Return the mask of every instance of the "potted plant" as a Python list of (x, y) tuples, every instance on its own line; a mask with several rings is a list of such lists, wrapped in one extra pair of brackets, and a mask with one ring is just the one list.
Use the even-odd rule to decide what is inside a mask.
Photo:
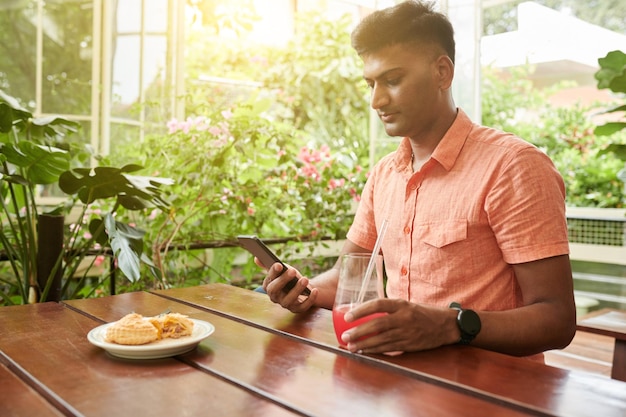
[[(127, 210), (139, 210), (152, 206), (165, 210), (168, 205), (161, 195), (160, 185), (172, 183), (169, 179), (131, 175), (143, 167), (132, 164), (121, 167), (71, 168), (75, 148), (65, 143), (65, 136), (78, 130), (78, 124), (61, 117), (36, 118), (15, 99), (0, 90), (0, 188), (2, 219), (0, 234), (0, 255), (2, 260), (8, 262), (13, 275), (12, 279), (0, 277), (0, 284), (15, 289), (14, 297), (0, 291), (4, 304), (44, 301), (68, 296), (68, 284), (88, 255), (96, 255), (110, 252), (123, 274), (132, 282), (140, 278), (140, 261), (148, 264), (156, 278), (161, 275), (144, 252), (143, 231), (115, 220), (116, 211), (122, 207)], [(37, 188), (47, 184), (57, 184), (67, 197), (66, 203), (48, 210), (37, 203)], [(65, 223), (65, 216), (73, 209), (79, 209), (78, 219), (86, 221), (69, 230)], [(90, 213), (90, 206), (96, 202), (102, 203), (110, 209), (101, 214)]]

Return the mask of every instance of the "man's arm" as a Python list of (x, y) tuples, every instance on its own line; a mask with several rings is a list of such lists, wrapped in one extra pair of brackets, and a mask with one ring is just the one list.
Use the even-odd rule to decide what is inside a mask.
[[(561, 348), (569, 344), (576, 331), (576, 317), (570, 264), (568, 255), (564, 255), (516, 265), (514, 269), (522, 292), (525, 306), (505, 311), (478, 311), (483, 327), (471, 345), (515, 356), (528, 356), (552, 349)], [(377, 353), (396, 351), (415, 351), (431, 349), (448, 344), (454, 344), (460, 340), (460, 332), (456, 323), (456, 311), (448, 307), (422, 305), (396, 299), (381, 299), (368, 302), (353, 310), (349, 321), (378, 312), (385, 312), (389, 315), (377, 318), (344, 333), (344, 340), (348, 345), (348, 349), (354, 352)]]
[(570, 343), (576, 331), (576, 312), (573, 294), (573, 282), (570, 262), (568, 254), (514, 265), (515, 274), (523, 296), (524, 306), (516, 309), (500, 312), (479, 312), (482, 323), (482, 330), (472, 344), (488, 349), (519, 356), (531, 355), (551, 349), (563, 348)]

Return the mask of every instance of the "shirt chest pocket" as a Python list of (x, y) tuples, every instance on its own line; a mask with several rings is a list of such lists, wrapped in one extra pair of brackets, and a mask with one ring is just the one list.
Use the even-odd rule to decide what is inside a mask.
[(467, 239), (468, 233), (468, 229), (467, 220), (463, 219), (455, 219), (425, 224), (418, 227), (420, 237), (422, 242), (435, 248), (443, 248), (454, 243)]
[(463, 284), (468, 272), (472, 270), (473, 264), (471, 243), (468, 239), (468, 222), (465, 218), (448, 220), (423, 224), (418, 227), (419, 241), (416, 260), (419, 272), (417, 278), (439, 288), (449, 289)]

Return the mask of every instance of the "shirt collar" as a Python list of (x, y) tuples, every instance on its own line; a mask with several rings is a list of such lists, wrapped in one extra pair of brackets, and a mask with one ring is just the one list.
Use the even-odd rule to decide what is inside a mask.
[[(464, 111), (459, 107), (456, 118), (435, 149), (431, 157), (442, 165), (447, 171), (451, 170), (474, 124)], [(410, 165), (412, 153), (409, 139), (405, 136), (402, 140), (396, 152), (395, 159), (396, 166), (399, 171)]]
[(443, 137), (435, 149), (431, 157), (436, 160), (448, 171), (450, 171), (457, 159), (474, 124), (463, 110), (459, 108), (455, 120)]

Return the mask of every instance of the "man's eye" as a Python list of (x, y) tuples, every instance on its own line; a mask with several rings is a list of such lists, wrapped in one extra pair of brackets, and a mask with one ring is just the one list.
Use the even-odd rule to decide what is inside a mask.
[(392, 79), (388, 79), (386, 82), (387, 85), (394, 86), (399, 84), (401, 80), (400, 78), (396, 78)]

